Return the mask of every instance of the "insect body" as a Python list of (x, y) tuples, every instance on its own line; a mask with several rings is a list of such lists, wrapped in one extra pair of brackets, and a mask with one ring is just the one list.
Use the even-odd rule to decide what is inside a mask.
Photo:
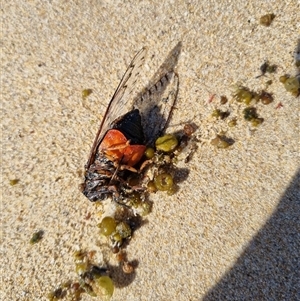
[[(161, 133), (168, 121), (176, 99), (177, 93), (171, 93), (161, 101), (162, 93), (166, 92), (166, 86), (171, 80), (176, 78), (175, 84), (178, 89), (178, 79), (174, 72), (170, 72), (165, 75), (151, 88), (145, 91), (143, 95), (134, 103), (127, 100), (137, 79), (139, 73), (139, 69), (144, 61), (146, 49), (142, 48), (136, 55), (127, 69), (120, 83), (109, 104), (93, 144), (89, 159), (85, 167), (85, 182), (83, 185), (83, 194), (91, 201), (103, 200), (110, 197), (119, 202), (126, 198), (128, 193), (131, 191), (143, 189), (138, 185), (132, 186), (128, 180), (133, 173), (137, 174), (138, 170), (136, 167), (140, 162), (144, 154), (146, 147), (153, 139), (153, 137)], [(152, 119), (155, 114), (159, 118), (156, 120)]]
[(125, 174), (130, 171), (137, 172), (133, 167), (141, 160), (145, 150), (143, 130), (141, 124), (141, 117), (138, 109), (134, 109), (116, 120), (112, 124), (111, 129), (108, 130), (100, 143), (94, 161), (86, 171), (86, 179), (83, 193), (92, 201), (102, 200), (113, 194), (116, 199), (120, 197), (119, 192), (124, 191), (130, 188), (124, 180)]
[(145, 141), (142, 127), (141, 122), (141, 117), (138, 109), (134, 109), (123, 116), (117, 120), (113, 124), (112, 129), (108, 130), (98, 149), (105, 153), (106, 157), (112, 157), (113, 161), (117, 160), (119, 163), (125, 164), (129, 166), (133, 166), (137, 164), (143, 156), (146, 146), (144, 145)]

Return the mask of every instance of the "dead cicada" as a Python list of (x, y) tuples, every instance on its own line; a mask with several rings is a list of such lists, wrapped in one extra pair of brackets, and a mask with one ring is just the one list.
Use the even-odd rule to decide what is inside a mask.
[(146, 48), (142, 48), (135, 56), (126, 71), (108, 106), (93, 144), (88, 161), (85, 167), (85, 181), (83, 185), (83, 194), (91, 201), (103, 200), (111, 196), (115, 201), (120, 202), (127, 198), (128, 194), (133, 191), (142, 189), (139, 183), (132, 184), (129, 180), (133, 174), (139, 174), (139, 169), (146, 147), (153, 144), (155, 140), (164, 130), (168, 122), (177, 97), (178, 87), (178, 76), (172, 71), (165, 73), (151, 88), (146, 90), (137, 98), (129, 100), (134, 85), (139, 75), (139, 71), (145, 59)]

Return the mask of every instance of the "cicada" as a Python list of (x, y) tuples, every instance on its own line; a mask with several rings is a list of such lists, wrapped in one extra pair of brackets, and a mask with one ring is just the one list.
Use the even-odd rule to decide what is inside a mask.
[(143, 159), (145, 150), (147, 146), (152, 145), (155, 140), (165, 129), (168, 123), (177, 98), (178, 86), (178, 76), (174, 71), (170, 71), (160, 77), (159, 79), (151, 88), (147, 89), (136, 98), (132, 98), (132, 91), (139, 76), (139, 72), (145, 60), (146, 48), (142, 48), (135, 56), (128, 67), (119, 84), (107, 108), (94, 141), (85, 169), (85, 181), (83, 185), (83, 194), (91, 201), (103, 200), (109, 197), (118, 202), (123, 201), (128, 195), (128, 193), (133, 191), (143, 189), (138, 183), (133, 185), (129, 180), (133, 174), (138, 174), (140, 165)]

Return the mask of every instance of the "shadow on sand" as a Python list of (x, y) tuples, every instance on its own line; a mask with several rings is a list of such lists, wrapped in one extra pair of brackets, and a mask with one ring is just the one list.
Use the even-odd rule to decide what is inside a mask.
[(300, 193), (300, 171), (299, 169), (284, 194), (275, 212), (266, 223), (249, 244), (239, 259), (228, 273), (224, 275), (217, 285), (210, 290), (203, 299), (204, 301), (221, 300), (281, 300), (300, 300)]

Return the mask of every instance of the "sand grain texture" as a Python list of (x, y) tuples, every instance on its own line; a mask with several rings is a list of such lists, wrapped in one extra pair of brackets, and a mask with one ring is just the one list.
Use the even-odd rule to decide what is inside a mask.
[[(113, 276), (117, 286), (112, 300), (134, 301), (143, 300), (296, 300), (299, 295), (299, 210), (299, 99), (288, 94), (278, 79), (281, 74), (294, 73), (293, 56), (300, 34), (299, 1), (216, 1), (33, 1), (1, 3), (1, 107), (2, 133), (1, 232), (1, 300), (46, 300), (46, 294), (62, 282), (76, 278), (72, 254), (80, 248), (101, 251), (96, 225), (101, 218), (96, 209), (79, 191), (78, 186), (82, 181), (82, 172), (99, 123), (125, 69), (136, 51), (145, 45), (149, 49), (138, 92), (148, 81), (164, 62), (170, 51), (181, 41), (182, 47), (176, 68), (180, 78), (178, 101), (169, 129), (170, 133), (176, 125), (192, 120), (199, 128), (196, 134), (202, 141), (213, 138), (215, 133), (227, 129), (226, 122), (213, 120), (210, 115), (219, 102), (220, 95), (227, 95), (231, 99), (233, 85), (239, 82), (257, 91), (263, 89), (267, 80), (272, 78), (273, 84), (267, 89), (273, 93), (275, 102), (267, 106), (259, 105), (258, 109), (265, 122), (254, 132), (241, 117), (241, 109), (236, 105), (227, 105), (239, 119), (238, 125), (227, 133), (236, 140), (231, 149), (218, 150), (208, 143), (199, 143), (199, 147), (189, 164), (180, 163), (180, 167), (190, 170), (187, 179), (180, 183), (178, 193), (170, 197), (160, 192), (152, 196), (154, 210), (147, 218), (148, 222), (136, 232), (127, 250), (129, 259), (139, 261), (135, 275), (125, 280), (115, 272)], [(278, 66), (277, 73), (257, 79), (260, 65), (267, 59)], [(259, 26), (259, 18), (266, 13), (274, 13), (276, 17), (270, 27)], [(29, 241), (33, 233), (41, 229), (45, 231), (43, 241), (32, 246)], [(93, 94), (84, 100), (81, 96), (82, 89), (93, 88)], [(211, 104), (207, 102), (212, 93), (217, 95)], [(12, 179), (20, 179), (16, 186), (9, 185)], [(284, 105), (281, 109), (274, 109), (279, 102)], [(86, 295), (82, 300), (95, 300)]]

